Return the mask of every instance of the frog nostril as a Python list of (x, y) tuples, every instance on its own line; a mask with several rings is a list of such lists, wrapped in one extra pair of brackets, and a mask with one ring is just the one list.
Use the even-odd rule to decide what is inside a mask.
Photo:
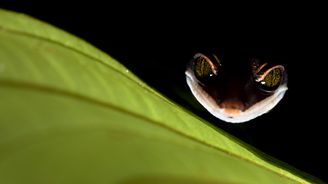
[(239, 100), (226, 100), (224, 101), (220, 104), (221, 108), (228, 109), (232, 109), (242, 111), (246, 110), (245, 109), (245, 107), (244, 103)]

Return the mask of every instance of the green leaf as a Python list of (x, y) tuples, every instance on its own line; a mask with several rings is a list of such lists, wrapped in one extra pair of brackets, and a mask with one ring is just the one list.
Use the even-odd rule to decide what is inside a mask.
[(256, 151), (192, 114), (152, 89), (112, 58), (84, 41), (52, 26), (22, 14), (0, 10), (0, 183), (150, 183), (308, 183), (308, 181), (279, 166), (266, 161)]

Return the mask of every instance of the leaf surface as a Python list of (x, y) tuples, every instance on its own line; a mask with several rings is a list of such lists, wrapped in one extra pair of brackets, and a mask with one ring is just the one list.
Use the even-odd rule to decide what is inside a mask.
[(7, 183), (307, 183), (309, 182), (285, 169), (266, 161), (244, 144), (177, 105), (148, 86), (118, 62), (106, 54), (84, 41), (52, 26), (23, 14), (0, 10), (0, 183)]

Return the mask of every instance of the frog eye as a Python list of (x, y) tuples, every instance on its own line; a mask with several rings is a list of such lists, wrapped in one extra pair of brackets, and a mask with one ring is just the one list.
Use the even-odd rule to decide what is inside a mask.
[[(196, 77), (200, 82), (205, 83), (206, 83), (212, 80), (217, 76), (218, 72), (218, 67), (217, 67), (219, 63), (213, 63), (209, 58), (202, 54), (198, 53), (193, 58), (193, 67), (194, 73)], [(216, 59), (218, 58), (214, 56), (215, 60)]]
[(275, 90), (279, 87), (283, 80), (284, 72), (284, 68), (282, 65), (279, 65), (272, 67), (264, 71), (262, 71), (264, 67), (259, 72), (256, 76), (256, 77), (255, 81), (260, 85), (258, 85), (260, 89), (264, 91), (271, 92)]

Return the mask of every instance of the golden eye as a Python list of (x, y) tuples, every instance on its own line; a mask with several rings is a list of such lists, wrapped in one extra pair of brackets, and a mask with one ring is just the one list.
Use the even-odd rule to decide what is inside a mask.
[(212, 71), (211, 66), (207, 60), (203, 57), (200, 57), (196, 58), (194, 67), (196, 76), (199, 77), (208, 77), (214, 75), (214, 73)]
[(262, 85), (264, 85), (271, 88), (272, 87), (274, 87), (280, 84), (282, 77), (282, 72), (280, 68), (276, 68), (272, 69), (268, 74), (267, 73), (263, 80), (262, 82), (265, 83)]
[(272, 67), (265, 71), (263, 74), (259, 75), (257, 79), (256, 78), (256, 82), (259, 82), (260, 86), (261, 89), (265, 91), (273, 91), (277, 89), (280, 85), (283, 80), (283, 77), (284, 67), (280, 65), (278, 65), (273, 67)]
[(214, 63), (213, 64), (209, 58), (202, 54), (196, 54), (194, 57), (193, 65), (194, 71), (194, 73), (197, 79), (204, 83), (204, 82), (206, 83), (217, 75), (217, 67)]

